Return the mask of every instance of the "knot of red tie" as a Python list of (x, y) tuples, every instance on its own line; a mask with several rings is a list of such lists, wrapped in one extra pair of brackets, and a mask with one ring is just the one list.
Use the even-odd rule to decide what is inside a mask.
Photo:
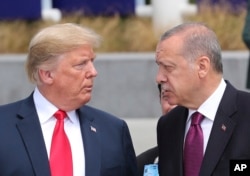
[(66, 112), (62, 110), (58, 110), (54, 115), (55, 116), (57, 120), (62, 120), (67, 117), (67, 116)]

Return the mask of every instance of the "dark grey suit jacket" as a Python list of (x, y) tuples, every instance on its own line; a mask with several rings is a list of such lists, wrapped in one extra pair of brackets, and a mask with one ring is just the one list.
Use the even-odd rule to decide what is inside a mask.
[[(50, 176), (50, 171), (48, 158), (41, 128), (36, 110), (34, 104), (32, 95), (28, 97), (28, 98), (11, 104), (0, 106), (0, 176), (8, 176), (12, 175), (17, 176)], [(85, 159), (86, 176), (131, 176), (136, 175), (136, 158), (130, 134), (127, 125), (124, 121), (117, 118), (105, 112), (86, 106), (85, 106), (77, 110), (80, 121), (82, 135), (84, 143)], [(97, 130), (93, 130), (94, 127)]]
[[(250, 94), (235, 89), (231, 84), (227, 82), (227, 86), (217, 111), (212, 129), (207, 146), (201, 168), (200, 176), (229, 176), (230, 168), (230, 160), (235, 159), (250, 159)], [(183, 176), (183, 147), (185, 128), (186, 121), (188, 113), (188, 109), (180, 106), (174, 109), (166, 115), (161, 117), (158, 122), (157, 129), (157, 138), (159, 150), (159, 170), (160, 176)]]

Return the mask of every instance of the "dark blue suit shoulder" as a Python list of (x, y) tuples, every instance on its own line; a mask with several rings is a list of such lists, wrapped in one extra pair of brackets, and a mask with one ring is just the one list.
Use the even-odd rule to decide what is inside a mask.
[(80, 114), (84, 116), (85, 117), (89, 118), (91, 121), (95, 120), (100, 121), (112, 122), (113, 121), (115, 123), (122, 123), (125, 121), (116, 116), (112, 114), (96, 108), (86, 105), (82, 107), (79, 110)]

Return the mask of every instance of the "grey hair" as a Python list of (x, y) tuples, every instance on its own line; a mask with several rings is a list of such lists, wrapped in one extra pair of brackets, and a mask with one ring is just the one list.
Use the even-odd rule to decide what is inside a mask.
[(26, 68), (28, 76), (31, 82), (39, 83), (40, 81), (38, 73), (39, 68), (43, 68), (50, 69), (56, 64), (58, 59), (64, 54), (83, 45), (89, 45), (95, 48), (99, 46), (101, 40), (100, 36), (90, 29), (76, 24), (70, 23), (63, 24), (58, 24), (47, 27), (43, 29), (34, 36), (31, 41), (29, 47), (28, 55), (26, 64)]
[(221, 48), (215, 33), (207, 26), (203, 23), (193, 22), (187, 22), (189, 23), (184, 23), (177, 26), (173, 28), (166, 32), (161, 36), (160, 41), (163, 41), (175, 35), (182, 35), (184, 36), (183, 40), (183, 44), (182, 51), (183, 56), (191, 62), (195, 60), (197, 58), (201, 56), (206, 56), (210, 59), (213, 69), (219, 73), (223, 73), (223, 68), (221, 54)]

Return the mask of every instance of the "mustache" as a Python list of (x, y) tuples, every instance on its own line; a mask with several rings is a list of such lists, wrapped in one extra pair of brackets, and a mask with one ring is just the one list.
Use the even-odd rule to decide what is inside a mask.
[(161, 92), (163, 93), (170, 90), (169, 86), (168, 86), (165, 84), (161, 84)]

